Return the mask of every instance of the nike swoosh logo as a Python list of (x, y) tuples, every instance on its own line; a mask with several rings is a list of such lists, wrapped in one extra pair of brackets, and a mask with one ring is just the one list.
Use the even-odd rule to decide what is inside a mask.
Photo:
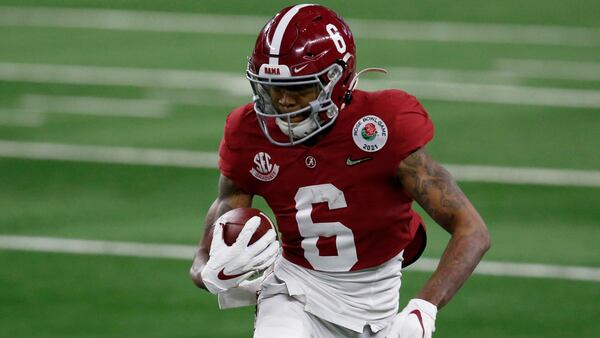
[(221, 280), (228, 280), (236, 278), (245, 274), (246, 273), (237, 274), (233, 275), (229, 275), (224, 272), (224, 268), (218, 273), (217, 277)]
[(417, 318), (421, 327), (423, 334), (423, 338), (425, 335), (425, 330), (421, 313), (417, 308), (409, 313), (409, 315), (412, 314), (416, 315)]
[(361, 158), (354, 160), (349, 156), (346, 161), (346, 165), (349, 166), (357, 165), (358, 164), (368, 161), (372, 159), (372, 157), (367, 157)]
[(308, 64), (304, 64), (303, 66), (298, 67), (294, 67), (294, 72), (298, 73), (302, 71), (302, 70), (308, 66)]

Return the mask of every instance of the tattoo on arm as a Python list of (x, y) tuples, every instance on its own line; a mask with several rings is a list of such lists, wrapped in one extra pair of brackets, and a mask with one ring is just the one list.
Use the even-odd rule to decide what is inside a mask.
[(398, 169), (398, 178), (403, 187), (410, 196), (423, 207), (426, 212), (439, 224), (452, 234), (451, 238), (436, 270), (420, 292), (417, 297), (431, 302), (442, 308), (453, 296), (468, 278), (490, 245), (489, 236), (485, 224), (475, 209), (447, 171), (433, 160), (422, 150), (418, 150), (403, 160)]
[(445, 227), (455, 221), (456, 213), (460, 209), (465, 208), (468, 202), (464, 194), (446, 170), (434, 161), (422, 150), (418, 150), (403, 160), (400, 164), (398, 171), (398, 175), (402, 184), (412, 198), (421, 205), (432, 218)]

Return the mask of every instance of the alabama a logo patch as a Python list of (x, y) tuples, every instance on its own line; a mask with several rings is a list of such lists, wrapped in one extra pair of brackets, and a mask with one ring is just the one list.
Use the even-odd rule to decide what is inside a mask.
[(386, 125), (382, 119), (374, 115), (368, 115), (359, 119), (355, 124), (352, 130), (353, 139), (356, 145), (362, 150), (368, 152), (376, 152), (383, 148), (388, 138), (388, 130)]
[(279, 171), (279, 165), (271, 163), (271, 157), (268, 153), (264, 152), (258, 152), (254, 157), (253, 161), (255, 165), (250, 171), (253, 176), (259, 180), (267, 182), (275, 179)]

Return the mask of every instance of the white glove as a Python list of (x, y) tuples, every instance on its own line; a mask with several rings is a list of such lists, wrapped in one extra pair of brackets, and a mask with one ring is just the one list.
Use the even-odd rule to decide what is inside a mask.
[(248, 220), (239, 234), (235, 243), (229, 246), (224, 242), (223, 235), (223, 225), (217, 221), (214, 226), (213, 237), (209, 254), (209, 258), (201, 273), (202, 280), (209, 291), (214, 294), (220, 293), (237, 286), (256, 272), (263, 270), (270, 266), (275, 260), (279, 251), (279, 243), (276, 239), (275, 231), (272, 228), (253, 244), (248, 245), (250, 239), (260, 224), (260, 217), (255, 216)]
[(392, 324), (392, 327), (387, 337), (388, 338), (431, 338), (432, 334), (435, 330), (435, 322), (437, 311), (437, 307), (425, 300), (415, 298), (410, 300), (406, 307), (396, 316)]
[(262, 287), (262, 283), (273, 270), (273, 265), (271, 265), (260, 276), (255, 279), (242, 281), (238, 286), (218, 294), (219, 309), (225, 309), (243, 307), (257, 304), (258, 295)]

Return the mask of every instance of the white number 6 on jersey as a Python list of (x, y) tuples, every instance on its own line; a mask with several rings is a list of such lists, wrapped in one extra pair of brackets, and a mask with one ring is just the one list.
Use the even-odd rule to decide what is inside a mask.
[[(305, 257), (313, 267), (314, 269), (322, 271), (342, 272), (349, 271), (357, 261), (357, 254), (352, 230), (339, 222), (314, 223), (311, 218), (312, 204), (317, 203), (327, 202), (329, 209), (338, 209), (347, 207), (346, 201), (343, 192), (331, 184), (322, 184), (299, 188), (295, 197), (297, 213), (296, 214), (296, 220), (299, 226), (300, 235), (304, 238), (301, 243)], [(317, 242), (320, 236), (327, 237), (336, 236), (336, 240), (337, 256), (320, 256), (317, 246)]]

